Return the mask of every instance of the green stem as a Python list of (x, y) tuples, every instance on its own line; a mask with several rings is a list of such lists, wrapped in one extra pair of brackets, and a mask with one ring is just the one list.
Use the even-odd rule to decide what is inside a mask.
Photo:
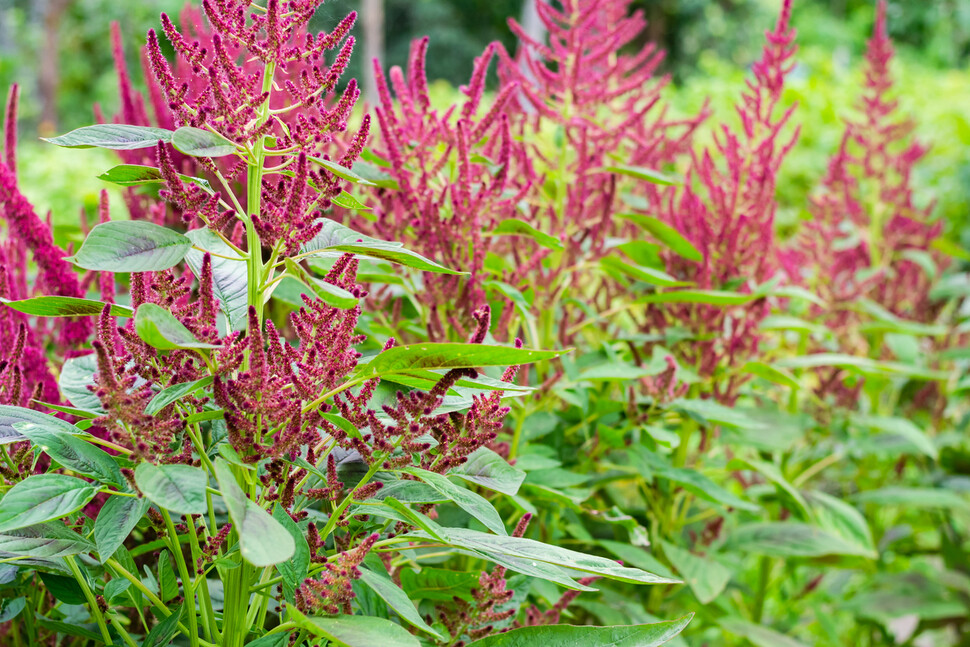
[(78, 567), (76, 562), (72, 556), (67, 556), (63, 558), (79, 585), (89, 605), (92, 615), (97, 623), (105, 644), (112, 645), (113, 641), (109, 632), (104, 618), (98, 605), (95, 597), (88, 584), (86, 579)]
[[(262, 180), (266, 155), (265, 146), (265, 136), (261, 136), (256, 141), (248, 161), (247, 188), (247, 212), (246, 225), (248, 260), (248, 304), (256, 310), (258, 324), (261, 325), (263, 320), (263, 303), (261, 285), (263, 269), (261, 241), (252, 219), (260, 213), (261, 205)], [(267, 93), (271, 92), (275, 70), (275, 62), (268, 62), (264, 68), (262, 84), (262, 92)], [(270, 116), (269, 95), (259, 108), (254, 128), (260, 128)]]
[(170, 548), (176, 563), (182, 582), (183, 594), (188, 605), (188, 617), (189, 639), (191, 647), (198, 647), (199, 643), (197, 620), (197, 604), (191, 578), (185, 562), (184, 555), (174, 524), (168, 511), (163, 508), (158, 507), (167, 527), (170, 543)]
[(759, 570), (759, 579), (754, 606), (752, 613), (752, 621), (756, 624), (760, 624), (763, 616), (764, 604), (770, 575), (771, 563), (771, 558), (764, 556), (760, 559)]
[[(202, 602), (201, 609), (203, 620), (203, 626), (207, 640), (213, 640), (214, 637), (218, 637), (214, 616), (214, 611), (208, 589), (207, 580), (204, 572), (197, 575), (193, 584), (193, 588), (198, 590)], [(192, 556), (193, 562), (198, 564), (201, 556), (199, 538), (195, 524), (195, 520), (191, 515), (187, 518), (188, 526), (193, 538), (189, 543)]]

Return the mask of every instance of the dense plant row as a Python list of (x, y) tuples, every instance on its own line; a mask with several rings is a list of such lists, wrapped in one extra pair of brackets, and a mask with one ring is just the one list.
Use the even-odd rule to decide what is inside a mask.
[[(381, 99), (370, 114), (355, 113), (357, 84), (337, 84), (353, 51), (353, 14), (328, 33), (306, 33), (318, 0), (207, 0), (149, 33), (144, 58), (149, 94), (134, 91), (115, 30), (121, 98), (119, 115), (49, 140), (60, 147), (112, 149), (122, 162), (99, 177), (125, 189), (126, 220), (103, 193), (98, 221), (72, 256), (63, 250), (17, 186), (15, 87), (8, 101), (0, 196), (8, 237), (0, 246), (0, 332), (7, 350), (1, 368), (0, 618), (3, 644), (148, 645), (457, 645), (892, 644), (920, 638), (957, 645), (968, 618), (965, 560), (965, 404), (966, 285), (931, 209), (914, 198), (913, 168), (926, 153), (894, 102), (884, 2), (879, 4), (859, 97), (847, 113), (844, 134), (794, 236), (781, 239), (775, 222), (777, 174), (798, 141), (798, 107), (783, 104), (784, 83), (798, 61), (787, 0), (737, 101), (737, 120), (714, 126), (708, 111), (677, 117), (665, 102), (666, 78), (654, 76), (663, 52), (633, 47), (646, 23), (624, 0), (539, 2), (549, 42), (534, 42), (513, 22), (519, 51), (492, 44), (477, 61), (459, 105), (434, 106), (424, 69), (427, 39), (414, 42), (408, 69), (375, 67)], [(500, 87), (484, 92), (494, 62)], [(163, 56), (162, 37), (176, 49), (173, 62)], [(713, 128), (710, 148), (693, 141)]]

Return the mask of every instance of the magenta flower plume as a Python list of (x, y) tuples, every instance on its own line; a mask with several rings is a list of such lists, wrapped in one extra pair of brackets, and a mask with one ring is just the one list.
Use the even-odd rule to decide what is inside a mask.
[[(777, 248), (774, 231), (776, 178), (782, 162), (795, 143), (798, 132), (788, 136), (783, 133), (795, 107), (782, 108), (781, 102), (784, 79), (793, 68), (795, 30), (789, 27), (791, 2), (786, 0), (774, 30), (766, 33), (767, 42), (760, 59), (752, 66), (754, 76), (736, 109), (741, 121), (740, 133), (722, 124), (715, 139), (714, 149), (695, 154), (683, 187), (669, 189), (663, 197), (662, 217), (700, 250), (704, 260), (695, 263), (668, 252), (665, 257), (668, 272), (680, 280), (691, 282), (698, 289), (720, 290), (740, 281), (740, 291), (747, 292), (777, 275)], [(769, 311), (764, 299), (729, 309), (703, 304), (664, 305), (647, 309), (646, 328), (663, 330), (672, 325), (687, 326), (694, 339), (682, 346), (682, 358), (704, 376), (712, 376), (725, 366), (738, 366), (757, 354), (760, 342), (758, 326)], [(741, 378), (731, 377), (714, 382), (714, 397), (729, 403), (735, 398)]]

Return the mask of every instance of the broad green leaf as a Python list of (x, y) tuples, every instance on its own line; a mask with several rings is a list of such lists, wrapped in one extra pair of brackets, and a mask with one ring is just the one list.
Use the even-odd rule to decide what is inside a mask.
[(808, 647), (805, 643), (801, 642), (763, 625), (756, 624), (734, 617), (718, 619), (718, 624), (728, 632), (745, 638), (756, 647)]
[(162, 508), (178, 514), (202, 514), (207, 511), (206, 498), (207, 474), (203, 469), (182, 464), (170, 464), (157, 466), (150, 463), (140, 463), (135, 470), (135, 481), (142, 493), (153, 503)]
[(657, 647), (666, 643), (680, 634), (692, 619), (693, 613), (674, 621), (651, 624), (603, 627), (560, 625), (544, 625), (518, 628), (505, 633), (495, 634), (471, 643), (467, 647)]
[(9, 622), (17, 617), (26, 606), (26, 598), (22, 597), (19, 597), (5, 600), (2, 607), (2, 611), (0, 611), (0, 624)]
[(655, 170), (646, 167), (626, 165), (612, 165), (600, 169), (603, 171), (631, 177), (654, 184), (663, 185), (680, 185), (683, 181)]
[(636, 366), (623, 362), (616, 361), (599, 364), (584, 370), (577, 376), (577, 380), (633, 380), (645, 377), (659, 375), (665, 368), (649, 366), (645, 367)]
[(372, 209), (361, 202), (353, 195), (345, 191), (341, 191), (339, 195), (335, 197), (331, 197), (331, 201), (338, 206), (348, 209), (357, 210), (368, 210)]
[(292, 558), (277, 563), (276, 567), (282, 577), (284, 582), (291, 589), (295, 589), (307, 578), (310, 561), (310, 555), (308, 543), (300, 527), (293, 520), (281, 505), (275, 505), (272, 516), (291, 536), (295, 546)]
[(88, 435), (73, 425), (61, 419), (28, 408), (6, 405), (0, 405), (0, 444), (24, 441), (25, 437), (15, 428), (16, 423), (28, 422), (47, 427), (59, 433), (78, 435)]
[(879, 489), (861, 492), (854, 497), (855, 501), (883, 506), (888, 505), (897, 505), (913, 509), (937, 508), (961, 510), (970, 510), (970, 501), (951, 490), (938, 488), (925, 488), (890, 486)]
[(353, 183), (368, 186), (376, 186), (373, 182), (367, 180), (360, 176), (352, 170), (342, 166), (332, 161), (323, 158), (315, 157), (308, 157), (309, 160), (321, 166), (329, 171), (334, 175), (342, 179), (347, 180)]
[[(420, 481), (402, 480), (384, 481), (382, 486), (373, 497), (374, 500), (383, 500), (391, 497), (402, 503), (441, 503), (449, 500), (448, 497), (429, 485)], [(362, 510), (366, 514), (367, 510)]]
[[(503, 556), (519, 560), (525, 564), (533, 566), (544, 564), (597, 575), (621, 581), (637, 584), (679, 583), (679, 581), (661, 577), (635, 568), (626, 567), (608, 558), (590, 555), (525, 538), (495, 535), (462, 528), (440, 528), (438, 533), (445, 542), (456, 547), (474, 551), (492, 559)], [(420, 536), (420, 533), (412, 532), (411, 536)], [(509, 567), (518, 571), (519, 567)]]
[(7, 534), (0, 534), (0, 553), (6, 553), (12, 555), (24, 555), (37, 558), (51, 559), (94, 551), (94, 544), (80, 535), (74, 532), (62, 523), (49, 523), (11, 531)]
[(751, 374), (771, 382), (789, 387), (796, 390), (801, 388), (800, 382), (789, 371), (758, 361), (752, 361), (746, 363), (741, 369), (742, 372)]
[(141, 647), (163, 647), (169, 644), (178, 632), (178, 623), (183, 613), (184, 603), (173, 609), (169, 607), (170, 615), (163, 619), (154, 626), (144, 640)]
[(250, 642), (246, 643), (246, 647), (286, 647), (289, 643), (290, 634), (287, 632), (281, 632), (279, 633), (266, 635)]
[(376, 187), (398, 190), (399, 185), (396, 179), (389, 173), (382, 170), (377, 166), (361, 160), (357, 160), (353, 165), (352, 170), (361, 177), (373, 183)]
[(860, 512), (853, 506), (824, 492), (814, 491), (806, 493), (806, 497), (813, 510), (816, 525), (850, 542), (854, 543), (874, 556), (877, 554), (875, 543), (866, 520)]
[(334, 221), (324, 219), (322, 223), (322, 229), (316, 236), (305, 244), (301, 250), (303, 254), (352, 253), (361, 256), (379, 259), (425, 271), (450, 274), (467, 274), (467, 273), (446, 268), (412, 251), (405, 249), (402, 243), (382, 241), (359, 233)]
[(163, 601), (167, 602), (173, 599), (179, 595), (179, 587), (173, 564), (172, 556), (168, 550), (163, 550), (160, 554), (157, 563), (157, 579), (159, 587), (159, 596)]
[(930, 369), (910, 364), (886, 361), (877, 361), (869, 358), (837, 353), (816, 353), (807, 355), (785, 358), (775, 362), (774, 366), (781, 368), (789, 368), (793, 369), (825, 367), (837, 367), (856, 370), (863, 374), (886, 375), (900, 375), (930, 381), (947, 381), (952, 376), (949, 372)]
[(220, 309), (225, 315), (231, 331), (245, 331), (248, 320), (248, 271), (246, 262), (218, 236), (207, 228), (193, 229), (186, 234), (195, 246), (186, 255), (185, 260), (196, 276), (200, 276), (204, 257), (204, 250), (210, 252), (214, 296), (219, 302)]
[(104, 585), (104, 597), (109, 604), (115, 603), (117, 598), (124, 594), (131, 585), (131, 582), (123, 578), (113, 578)]
[(146, 406), (144, 413), (148, 415), (154, 415), (167, 406), (185, 396), (198, 390), (209, 386), (215, 379), (211, 376), (207, 376), (191, 382), (176, 384), (165, 388), (158, 392)]
[(743, 429), (766, 430), (768, 425), (760, 421), (754, 419), (739, 410), (722, 405), (712, 400), (694, 399), (686, 399), (680, 398), (671, 402), (666, 406), (683, 412), (705, 424), (714, 424)]
[[(447, 371), (439, 370), (412, 369), (391, 374), (385, 374), (385, 378), (392, 382), (413, 388), (429, 391), (440, 381)], [(505, 382), (481, 374), (475, 378), (463, 377), (456, 381), (454, 386), (481, 391), (517, 391), (528, 392), (535, 391), (534, 387)], [(448, 393), (457, 393), (453, 388)]]
[(702, 604), (708, 604), (718, 597), (725, 588), (731, 577), (730, 569), (711, 559), (699, 556), (666, 542), (662, 542), (663, 550), (665, 555)]
[(96, 386), (95, 378), (98, 369), (96, 355), (92, 353), (67, 359), (64, 363), (58, 381), (58, 386), (63, 396), (67, 398), (72, 405), (83, 410), (99, 413), (103, 413), (103, 408), (100, 400), (89, 387)]
[(717, 484), (708, 477), (698, 471), (686, 468), (676, 468), (670, 465), (659, 456), (651, 452), (645, 447), (637, 445), (632, 448), (631, 457), (640, 463), (640, 473), (649, 472), (660, 478), (669, 480), (680, 485), (686, 490), (698, 497), (711, 502), (754, 512), (759, 511), (760, 507), (735, 495)]
[(379, 596), (383, 601), (409, 624), (418, 629), (442, 641), (447, 641), (448, 637), (440, 633), (428, 625), (415, 608), (414, 604), (405, 592), (395, 584), (387, 575), (361, 567), (361, 580)]
[(530, 363), (559, 356), (569, 351), (548, 351), (481, 344), (449, 343), (421, 343), (393, 347), (376, 356), (358, 371), (357, 377), (373, 377), (416, 369), (432, 369), (475, 368), (487, 366), (506, 366)]
[(439, 474), (418, 468), (411, 467), (404, 470), (406, 472), (416, 476), (446, 497), (494, 532), (500, 535), (507, 535), (507, 531), (500, 516), (493, 506), (484, 498), (477, 494), (454, 484), (446, 477)]
[(729, 543), (736, 549), (757, 554), (778, 557), (818, 557), (830, 555), (858, 556), (872, 558), (876, 556), (872, 551), (816, 526), (795, 522), (765, 522), (740, 525), (729, 537)]
[(298, 280), (304, 285), (318, 298), (330, 306), (345, 310), (353, 308), (358, 304), (358, 299), (353, 294), (342, 288), (311, 276), (305, 269), (291, 259), (286, 257), (285, 261), (286, 271), (288, 275)]
[(236, 481), (227, 463), (221, 458), (217, 458), (215, 464), (217, 480), (235, 530), (239, 536), (240, 551), (244, 559), (253, 566), (262, 567), (274, 565), (290, 559), (294, 556), (296, 549), (294, 538), (284, 526), (256, 503), (247, 497)]
[(448, 472), (448, 476), (455, 476), (489, 489), (511, 496), (516, 495), (525, 477), (525, 472), (512, 466), (502, 457), (486, 447), (481, 447), (467, 457), (466, 462)]
[[(94, 300), (60, 296), (40, 296), (21, 300), (10, 300), (0, 298), (0, 302), (20, 312), (30, 315), (45, 317), (60, 317), (93, 316), (100, 315), (106, 303)], [(110, 312), (112, 316), (131, 317), (134, 311), (127, 306), (112, 304)]]
[[(163, 184), (165, 180), (160, 170), (154, 167), (139, 165), (117, 165), (96, 178), (122, 187), (137, 186), (147, 184)], [(184, 182), (195, 184), (210, 194), (214, 192), (209, 182), (202, 178), (179, 174), (179, 178)]]
[[(92, 411), (73, 407), (57, 405), (34, 399), (32, 402), (57, 412), (64, 413), (85, 419), (82, 423), (90, 425), (90, 421), (100, 416), (103, 412)], [(82, 431), (79, 426), (78, 432)]]
[(219, 349), (219, 345), (200, 342), (194, 336), (178, 319), (167, 310), (155, 304), (145, 303), (138, 307), (135, 316), (135, 333), (151, 347), (161, 350), (188, 349)]
[(185, 126), (176, 130), (171, 137), (171, 145), (184, 154), (196, 157), (221, 157), (237, 153), (237, 146), (232, 142), (221, 135), (214, 133), (210, 131), (189, 126)]
[[(33, 621), (49, 632), (84, 638), (88, 642), (80, 644), (99, 645), (103, 644), (103, 639), (101, 635), (95, 631), (91, 631), (81, 626), (53, 620), (42, 616), (38, 614)], [(81, 592), (81, 596), (79, 604), (83, 604), (86, 600)]]
[(674, 303), (697, 303), (721, 306), (741, 305), (764, 298), (764, 294), (751, 294), (714, 290), (686, 289), (650, 294), (637, 298), (634, 303), (641, 304)]
[(131, 150), (152, 147), (156, 146), (158, 141), (167, 142), (171, 141), (172, 131), (165, 129), (133, 125), (115, 124), (99, 124), (80, 128), (60, 136), (42, 139), (58, 146), (72, 148), (88, 148), (95, 147), (116, 150)]
[(94, 538), (101, 563), (103, 564), (114, 555), (115, 551), (120, 547), (137, 524), (145, 515), (149, 507), (149, 498), (135, 498), (123, 496), (110, 496), (98, 513), (94, 526)]
[(423, 567), (420, 572), (410, 569), (401, 569), (401, 583), (409, 598), (413, 600), (426, 600), (448, 602), (452, 602), (455, 597), (471, 602), (473, 598), (471, 590), (480, 586), (479, 581), (480, 572), (454, 571), (431, 567)]
[(420, 640), (399, 625), (384, 618), (368, 616), (344, 615), (329, 617), (308, 617), (288, 606), (287, 611), (293, 621), (300, 627), (312, 635), (324, 638), (342, 647), (421, 647)]
[(616, 257), (605, 257), (600, 260), (600, 265), (607, 269), (630, 277), (648, 284), (666, 287), (681, 287), (691, 285), (688, 281), (681, 281), (663, 271), (626, 262)]
[(92, 500), (97, 492), (97, 485), (73, 477), (60, 474), (42, 474), (32, 476), (15, 484), (0, 500), (0, 532), (8, 531), (35, 525), (62, 518), (79, 510)]
[(523, 236), (531, 238), (537, 242), (540, 246), (555, 250), (560, 250), (564, 248), (562, 242), (553, 236), (538, 230), (533, 226), (522, 220), (513, 218), (503, 220), (490, 232), (494, 235), (506, 235)]
[(105, 451), (72, 435), (62, 433), (45, 425), (41, 425), (31, 422), (15, 423), (16, 429), (34, 445), (46, 453), (63, 467), (87, 477), (97, 480), (101, 483), (114, 485), (120, 488), (125, 487), (126, 482), (115, 460)]
[(611, 540), (599, 540), (598, 544), (617, 557), (626, 565), (633, 566), (645, 571), (655, 573), (660, 576), (679, 583), (674, 574), (668, 568), (649, 552), (641, 547), (635, 546), (630, 543)]
[(804, 517), (811, 519), (811, 511), (806, 501), (799, 490), (787, 479), (778, 467), (772, 463), (752, 458), (747, 459), (736, 459), (727, 465), (730, 470), (736, 464), (742, 468), (746, 467), (758, 472), (769, 481), (773, 483), (789, 497), (793, 505), (790, 507), (799, 509)]
[(919, 452), (936, 460), (939, 456), (938, 451), (932, 440), (923, 431), (910, 421), (901, 417), (875, 416), (857, 415), (852, 417), (852, 421), (856, 424), (877, 429), (904, 439), (914, 446)]
[(649, 232), (654, 238), (685, 259), (697, 262), (703, 261), (703, 255), (692, 243), (681, 235), (676, 229), (654, 217), (633, 213), (618, 214), (618, 217), (630, 220)]
[(192, 241), (187, 237), (173, 230), (145, 221), (109, 221), (95, 226), (88, 235), (75, 255), (67, 259), (83, 269), (117, 272), (134, 272), (159, 271), (171, 268), (181, 262), (192, 246)]

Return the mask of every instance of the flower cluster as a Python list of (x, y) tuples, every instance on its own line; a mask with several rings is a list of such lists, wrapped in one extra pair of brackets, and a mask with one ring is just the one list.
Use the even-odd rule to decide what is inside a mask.
[[(776, 178), (781, 164), (795, 142), (798, 133), (784, 134), (795, 106), (784, 109), (781, 104), (784, 81), (793, 68), (795, 30), (790, 27), (791, 1), (786, 0), (774, 30), (768, 33), (762, 56), (753, 66), (754, 79), (747, 82), (748, 87), (736, 109), (741, 123), (740, 133), (723, 123), (715, 137), (714, 149), (694, 154), (684, 186), (666, 190), (661, 207), (662, 218), (695, 246), (704, 258), (697, 263), (670, 252), (664, 254), (668, 273), (700, 290), (724, 290), (739, 284), (738, 291), (749, 293), (776, 275), (778, 250), (774, 231)], [(677, 326), (686, 327), (692, 339), (682, 346), (682, 357), (702, 375), (710, 377), (725, 366), (739, 366), (757, 353), (760, 342), (759, 325), (770, 309), (764, 298), (733, 308), (702, 304), (665, 304), (647, 309), (643, 328), (662, 331)], [(714, 396), (725, 402), (733, 402), (740, 384), (738, 376), (715, 381)]]
[[(315, 578), (307, 578), (297, 589), (295, 595), (296, 605), (302, 612), (324, 615), (352, 614), (350, 603), (355, 597), (351, 582), (360, 578), (361, 572), (358, 568), (379, 538), (379, 534), (375, 533), (365, 538), (352, 549), (341, 552), (334, 558), (327, 560), (324, 570)], [(320, 545), (312, 548), (319, 549)]]

